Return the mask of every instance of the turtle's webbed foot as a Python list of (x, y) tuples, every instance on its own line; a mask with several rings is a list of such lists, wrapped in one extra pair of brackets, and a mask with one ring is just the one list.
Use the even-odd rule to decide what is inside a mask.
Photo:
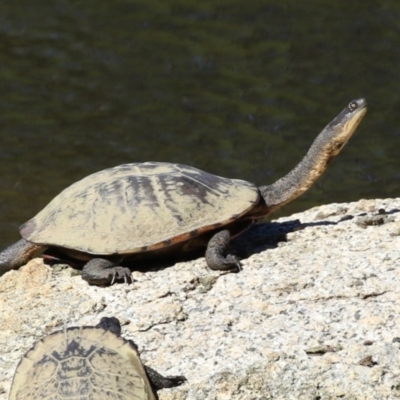
[(215, 234), (210, 240), (208, 244), (205, 256), (208, 267), (214, 270), (230, 270), (233, 272), (238, 272), (242, 270), (241, 265), (238, 257), (231, 254), (228, 254), (229, 244), (231, 236), (229, 230), (224, 230)]
[(122, 281), (122, 280), (126, 283), (131, 283), (132, 281), (131, 273), (130, 269), (125, 267), (117, 266), (111, 261), (104, 259), (98, 258), (94, 258), (87, 263), (84, 267), (82, 271), (82, 278), (91, 284), (98, 285), (111, 285), (118, 281)]
[(237, 256), (230, 254), (228, 254), (225, 259), (226, 259), (226, 263), (229, 264), (230, 268), (232, 271), (233, 272), (239, 272), (242, 270), (242, 266), (241, 265), (240, 260)]
[(208, 267), (214, 270), (226, 270), (232, 272), (241, 272), (242, 268), (240, 260), (237, 256), (230, 254), (229, 253), (226, 257), (219, 255), (212, 257), (206, 255), (206, 259)]
[(165, 377), (150, 367), (144, 366), (147, 374), (152, 386), (156, 391), (165, 388), (170, 388), (179, 386), (188, 380), (183, 376), (167, 376)]
[(123, 280), (125, 284), (126, 283), (132, 283), (132, 280), (131, 271), (129, 268), (118, 266), (112, 268), (112, 279), (110, 285), (114, 284), (116, 280)]
[(187, 381), (186, 377), (182, 376), (166, 376), (165, 378), (164, 376), (164, 381), (165, 385), (164, 388), (167, 388), (179, 386), (183, 384), (183, 383)]

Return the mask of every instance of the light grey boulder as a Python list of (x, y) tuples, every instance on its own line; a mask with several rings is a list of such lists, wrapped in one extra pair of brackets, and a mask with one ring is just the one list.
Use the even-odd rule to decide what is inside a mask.
[(248, 252), (249, 256), (242, 260), (243, 270), (236, 274), (208, 270), (203, 258), (151, 272), (133, 272), (134, 283), (100, 287), (90, 286), (78, 276), (73, 275), (70, 268), (51, 268), (36, 258), (18, 271), (11, 271), (0, 277), (0, 400), (6, 399), (17, 363), (24, 353), (42, 336), (65, 326), (94, 324), (103, 316), (117, 316), (122, 323), (124, 337), (133, 338), (138, 345), (142, 361), (166, 375), (185, 375), (189, 381), (180, 387), (159, 391), (160, 400), (249, 399), (400, 399), (400, 318), (400, 199), (362, 200), (355, 203), (326, 205), (280, 219), (269, 225), (257, 226), (233, 244), (241, 255)]

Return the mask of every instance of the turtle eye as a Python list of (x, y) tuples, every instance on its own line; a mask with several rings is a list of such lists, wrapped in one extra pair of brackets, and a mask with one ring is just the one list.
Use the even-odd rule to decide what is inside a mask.
[(353, 111), (358, 108), (358, 104), (354, 101), (353, 101), (349, 103), (348, 107), (350, 111)]

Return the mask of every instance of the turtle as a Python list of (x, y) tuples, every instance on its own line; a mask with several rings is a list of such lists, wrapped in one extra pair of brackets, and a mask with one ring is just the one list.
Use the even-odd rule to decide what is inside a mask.
[(331, 159), (336, 156), (351, 137), (366, 112), (366, 101), (362, 98), (351, 101), (319, 134), (300, 163), (284, 177), (269, 185), (258, 187), (252, 183), (243, 180), (220, 177), (186, 165), (161, 162), (129, 163), (106, 169), (90, 175), (68, 187), (58, 195), (38, 214), (20, 227), (22, 239), (0, 252), (0, 273), (18, 268), (47, 249), (56, 249), (74, 259), (85, 261), (81, 276), (91, 284), (103, 285), (112, 284), (117, 280), (128, 282), (131, 278), (131, 270), (122, 264), (135, 262), (135, 258), (161, 258), (182, 255), (204, 248), (207, 266), (213, 270), (239, 271), (242, 267), (239, 258), (231, 253), (229, 244), (231, 239), (239, 235), (253, 224), (305, 192), (325, 170)]
[(9, 400), (40, 400), (83, 399), (120, 400), (124, 399), (153, 400), (158, 399), (156, 390), (178, 386), (186, 381), (185, 376), (163, 376), (151, 368), (143, 365), (139, 357), (136, 344), (132, 341), (121, 337), (121, 326), (119, 320), (115, 317), (103, 317), (96, 326), (70, 327), (66, 329), (57, 331), (43, 338), (38, 342), (23, 356), (16, 369), (11, 388)]

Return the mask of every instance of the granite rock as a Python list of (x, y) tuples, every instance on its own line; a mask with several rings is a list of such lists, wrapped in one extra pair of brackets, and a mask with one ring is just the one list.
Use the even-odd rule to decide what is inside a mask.
[(43, 335), (68, 326), (96, 324), (102, 316), (117, 316), (123, 325), (123, 336), (137, 342), (143, 362), (164, 374), (186, 376), (189, 381), (180, 387), (159, 391), (160, 400), (249, 399), (400, 399), (400, 322), (397, 317), (400, 310), (400, 199), (362, 200), (355, 203), (326, 205), (265, 224), (257, 225), (232, 244), (243, 258), (243, 269), (239, 274), (207, 270), (204, 258), (178, 263), (167, 268), (144, 272), (133, 272), (133, 284), (116, 284), (110, 287), (90, 286), (70, 267), (45, 265), (41, 259), (35, 259), (17, 271), (11, 271), (0, 277), (0, 400), (7, 398), (15, 368), (22, 355)]

